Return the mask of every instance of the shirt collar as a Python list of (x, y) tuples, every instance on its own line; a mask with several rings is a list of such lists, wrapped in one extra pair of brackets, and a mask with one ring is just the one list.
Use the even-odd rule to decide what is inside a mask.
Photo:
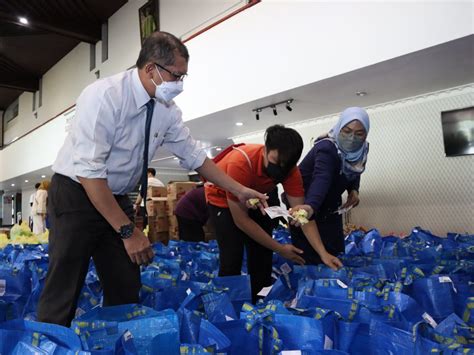
[(150, 100), (151, 99), (149, 95), (146, 91), (139, 77), (137, 68), (132, 69), (132, 90), (133, 94), (137, 107), (137, 109), (139, 109), (146, 105)]

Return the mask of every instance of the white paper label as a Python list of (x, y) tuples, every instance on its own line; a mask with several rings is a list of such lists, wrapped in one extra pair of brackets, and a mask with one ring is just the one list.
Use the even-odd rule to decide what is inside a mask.
[(436, 328), (438, 324), (437, 323), (432, 317), (432, 316), (425, 312), (422, 316), (423, 319), (434, 328)]
[(302, 352), (299, 350), (284, 350), (279, 354), (284, 355), (302, 355)]
[(6, 292), (6, 280), (4, 279), (0, 279), (0, 296), (4, 296)]
[(187, 295), (190, 295), (192, 291), (191, 290), (189, 287), (186, 291)]
[(332, 350), (333, 348), (333, 340), (329, 337), (326, 335), (325, 334), (324, 345), (324, 350)]
[(126, 331), (123, 336), (125, 341), (127, 341), (133, 338), (133, 336), (131, 332), (130, 331)]
[(289, 306), (291, 308), (295, 308), (297, 304), (298, 300), (296, 297), (291, 301), (291, 302)]
[(188, 276), (187, 273), (183, 272), (183, 276), (182, 274), (181, 280), (186, 281), (184, 280), (188, 280)]
[(273, 285), (271, 286), (265, 287), (261, 289), (261, 291), (257, 294), (259, 295), (257, 296), (266, 297), (271, 290), (273, 286)]
[(454, 292), (457, 293), (457, 289), (456, 289), (452, 280), (449, 276), (440, 276), (439, 278), (439, 282), (442, 283), (449, 283), (447, 282), (451, 283), (452, 287)]
[(441, 276), (439, 277), (439, 281), (440, 283), (444, 283), (448, 282), (452, 283), (452, 279), (448, 276)]
[(336, 281), (337, 283), (340, 287), (345, 289), (349, 287), (345, 284), (345, 283), (338, 279)]
[(343, 214), (347, 212), (353, 208), (353, 206), (350, 206), (346, 208), (342, 208), (342, 205), (335, 213), (339, 214), (339, 215)]
[(267, 215), (272, 219), (279, 217), (287, 217), (292, 218), (288, 210), (285, 209), (280, 206), (271, 206), (273, 207), (268, 207), (264, 209)]
[(281, 270), (283, 274), (287, 274), (291, 273), (292, 270), (290, 266), (286, 263), (285, 262), (282, 266), (281, 264), (280, 270)]
[(231, 317), (227, 315), (225, 315), (225, 320), (228, 321), (232, 321), (235, 320)]

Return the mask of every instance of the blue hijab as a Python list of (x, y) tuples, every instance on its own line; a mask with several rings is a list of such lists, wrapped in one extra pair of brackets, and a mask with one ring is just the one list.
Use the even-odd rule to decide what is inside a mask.
[(337, 147), (339, 156), (341, 157), (342, 163), (342, 173), (350, 180), (352, 180), (364, 172), (369, 148), (369, 144), (366, 140), (361, 148), (356, 151), (346, 152), (340, 147), (338, 140), (339, 134), (342, 128), (351, 122), (355, 120), (359, 121), (365, 129), (367, 135), (370, 128), (370, 122), (369, 117), (366, 111), (359, 107), (351, 107), (344, 110), (341, 114), (338, 121), (329, 132), (329, 137)]

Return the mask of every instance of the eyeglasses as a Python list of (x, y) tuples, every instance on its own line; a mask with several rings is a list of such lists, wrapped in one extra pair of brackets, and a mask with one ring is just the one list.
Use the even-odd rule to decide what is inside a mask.
[(161, 69), (168, 73), (174, 77), (176, 81), (182, 81), (187, 77), (187, 73), (182, 74), (180, 73), (176, 73), (169, 70), (163, 66), (155, 62), (154, 64)]

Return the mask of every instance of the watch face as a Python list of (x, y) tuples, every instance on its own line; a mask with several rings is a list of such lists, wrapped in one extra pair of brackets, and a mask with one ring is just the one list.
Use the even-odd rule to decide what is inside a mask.
[(133, 233), (134, 228), (134, 224), (133, 223), (129, 223), (131, 224), (121, 226), (120, 229), (120, 237), (123, 239), (127, 239), (131, 237)]

